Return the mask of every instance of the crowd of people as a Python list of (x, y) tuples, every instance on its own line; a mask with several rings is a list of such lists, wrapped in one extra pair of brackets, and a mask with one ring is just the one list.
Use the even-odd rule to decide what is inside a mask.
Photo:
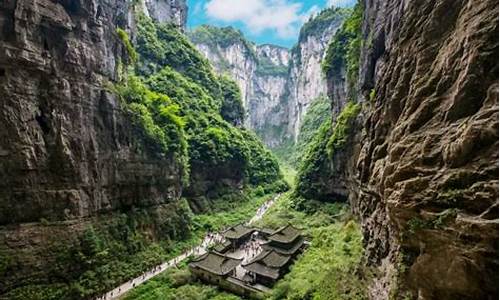
[(245, 253), (245, 262), (246, 262), (252, 259), (261, 252), (261, 248), (260, 243), (256, 240), (251, 240), (251, 241), (243, 245), (242, 246), (243, 249)]

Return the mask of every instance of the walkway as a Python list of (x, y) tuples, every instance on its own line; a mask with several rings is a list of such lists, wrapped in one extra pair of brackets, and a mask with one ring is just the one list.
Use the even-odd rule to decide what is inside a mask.
[[(111, 291), (100, 297), (96, 298), (96, 300), (111, 300), (119, 298), (132, 289), (141, 284), (147, 281), (168, 269), (174, 267), (179, 263), (192, 255), (201, 255), (207, 252), (208, 246), (222, 240), (222, 235), (216, 234), (215, 240), (214, 238), (205, 237), (201, 245), (191, 250), (186, 252), (171, 260), (155, 267), (151, 270), (136, 278), (125, 283)], [(261, 219), (266, 212), (276, 201), (281, 195), (280, 193), (273, 198), (265, 203), (257, 210), (256, 215), (246, 224), (251, 224)]]

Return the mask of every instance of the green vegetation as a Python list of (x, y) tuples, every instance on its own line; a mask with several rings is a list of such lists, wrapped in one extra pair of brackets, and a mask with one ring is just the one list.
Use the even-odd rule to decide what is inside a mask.
[(272, 185), (279, 190), (286, 188), (283, 182), (278, 163), (271, 153), (265, 149), (256, 136), (244, 129), (232, 126), (242, 124), (244, 115), (240, 93), (235, 83), (228, 78), (215, 76), (208, 61), (201, 56), (190, 42), (173, 26), (156, 23), (144, 16), (139, 16), (138, 21), (139, 33), (137, 38), (139, 55), (144, 62), (139, 63), (142, 76), (149, 76), (145, 79), (146, 87), (158, 94), (164, 95), (179, 107), (178, 112), (185, 124), (185, 135), (188, 145), (189, 164), (192, 177), (189, 187), (196, 187), (196, 180), (205, 177), (218, 181), (217, 173), (228, 173), (229, 168), (235, 170), (233, 179), (239, 179), (252, 186), (265, 185)]
[[(30, 279), (23, 286), (10, 291), (5, 296), (9, 299), (87, 299), (98, 295), (133, 277), (139, 276), (142, 272), (177, 254), (183, 249), (198, 241), (198, 237), (190, 234), (190, 227), (191, 213), (186, 201), (168, 204), (151, 209), (137, 208), (125, 214), (116, 214), (104, 215), (80, 232), (75, 232), (65, 237), (56, 236), (50, 237), (49, 249), (45, 252), (54, 256), (48, 256), (56, 261), (47, 266), (47, 275), (39, 278)], [(10, 261), (15, 262), (21, 258), (15, 253), (11, 255)], [(15, 268), (15, 263), (10, 266)]]
[(165, 272), (149, 281), (145, 284), (138, 287), (127, 294), (123, 298), (123, 300), (154, 300), (158, 299), (167, 300), (198, 300), (202, 299), (211, 300), (238, 300), (242, 298), (226, 293), (220, 291), (215, 287), (204, 285), (197, 283), (191, 275), (185, 264), (184, 264), (178, 269), (173, 269)]
[(317, 15), (312, 17), (305, 23), (301, 29), (299, 37), (299, 41), (303, 41), (309, 36), (322, 35), (325, 30), (329, 27), (335, 22), (339, 24), (343, 21), (345, 17), (349, 14), (349, 10), (342, 8), (332, 7), (324, 9)]
[(333, 132), (328, 141), (327, 150), (329, 157), (333, 158), (335, 151), (342, 148), (345, 144), (350, 134), (351, 128), (353, 121), (358, 115), (361, 109), (360, 103), (348, 102), (342, 111), (337, 118)]
[(346, 206), (342, 204), (327, 204), (314, 201), (307, 201), (307, 208), (300, 210), (295, 209), (301, 205), (288, 192), (269, 211), (259, 223), (260, 226), (269, 226), (275, 228), (290, 223), (299, 228), (303, 228), (311, 240), (311, 245), (307, 250), (295, 263), (291, 268), (291, 272), (275, 285), (270, 299), (330, 299), (334, 300), (343, 299), (368, 299), (364, 277), (360, 277), (359, 269), (363, 253), (361, 230), (357, 224), (351, 220)]
[(244, 192), (241, 196), (239, 201), (228, 201), (224, 197), (216, 200), (212, 203), (210, 211), (193, 216), (193, 229), (196, 231), (205, 232), (208, 230), (215, 231), (219, 231), (226, 227), (245, 222), (251, 219), (255, 214), (258, 208), (273, 197), (274, 195), (261, 187)]
[(284, 65), (277, 65), (267, 58), (261, 58), (258, 62), (256, 73), (259, 76), (268, 76), (283, 77), (288, 75), (288, 73), (289, 67)]
[[(211, 168), (217, 169), (226, 166), (230, 168), (238, 168), (242, 170), (246, 182), (255, 186), (263, 184), (269, 184), (281, 180), (278, 162), (262, 144), (255, 135), (243, 128), (237, 128), (223, 120), (219, 112), (219, 104), (194, 83), (169, 67), (148, 78), (147, 83), (154, 91), (168, 95), (173, 101), (179, 105), (182, 114), (186, 121), (186, 130), (189, 146), (190, 166), (207, 170)], [(192, 168), (191, 172), (197, 171)]]
[(458, 211), (457, 209), (448, 209), (435, 216), (428, 218), (424, 219), (424, 218), (415, 217), (409, 220), (407, 224), (407, 229), (409, 233), (414, 234), (421, 230), (432, 229), (439, 229), (443, 227), (451, 220), (456, 218)]
[(377, 90), (373, 89), (370, 91), (369, 98), (370, 102), (373, 102), (375, 100), (376, 96), (376, 91)]
[(220, 101), (222, 97), (220, 84), (210, 64), (196, 49), (189, 41), (186, 36), (181, 33), (175, 25), (164, 23), (160, 24), (143, 15), (137, 15), (138, 28), (137, 43), (136, 47), (140, 57), (137, 70), (139, 74), (145, 76), (153, 74), (168, 66), (175, 70), (195, 83), (206, 90), (211, 97)]
[(324, 73), (328, 78), (342, 74), (342, 70), (346, 69), (347, 82), (349, 90), (349, 95), (347, 96), (354, 100), (355, 94), (355, 86), (358, 80), (359, 64), (362, 42), (362, 34), (363, 4), (358, 1), (350, 15), (345, 21), (341, 28), (335, 35), (328, 46), (324, 60), (322, 64), (322, 69)]
[(127, 32), (120, 28), (117, 28), (116, 32), (126, 48), (128, 55), (133, 63), (137, 62), (138, 56), (138, 55), (130, 40), (128, 35)]
[(112, 89), (122, 100), (123, 105), (128, 109), (132, 117), (132, 120), (138, 130), (138, 135), (144, 137), (145, 143), (139, 145), (147, 148), (153, 153), (160, 155), (173, 155), (178, 163), (182, 171), (184, 181), (187, 181), (189, 167), (187, 157), (187, 143), (184, 130), (185, 122), (179, 111), (180, 107), (171, 100), (168, 96), (154, 92), (147, 88), (137, 76), (129, 76), (126, 82), (115, 85)]
[(223, 95), (223, 102), (220, 111), (220, 113), (224, 120), (225, 120), (233, 125), (242, 125), (245, 117), (245, 112), (242, 100), (241, 93), (237, 84), (227, 76), (221, 75), (219, 81), (221, 82), (221, 86)]
[(207, 45), (215, 49), (219, 46), (223, 48), (226, 48), (235, 44), (242, 44), (247, 51), (247, 53), (257, 60), (257, 56), (254, 49), (254, 45), (246, 39), (241, 31), (234, 28), (230, 26), (226, 27), (219, 27), (208, 25), (203, 25), (196, 27), (193, 31), (188, 34), (192, 42), (196, 44), (202, 44)]
[(321, 126), (316, 133), (310, 144), (308, 145), (298, 170), (296, 182), (297, 185), (295, 189), (296, 193), (301, 196), (310, 199), (323, 199), (324, 195), (323, 194), (327, 187), (331, 174), (329, 162), (329, 156), (327, 152), (327, 144), (332, 132), (332, 127), (331, 120), (327, 119)]
[(329, 98), (324, 95), (320, 95), (319, 97), (312, 101), (302, 121), (298, 138), (298, 140), (295, 146), (294, 152), (291, 158), (291, 163), (296, 166), (298, 166), (301, 159), (304, 155), (308, 145), (310, 144), (314, 137), (316, 132), (327, 119), (331, 118), (331, 107)]
[[(209, 211), (205, 213), (192, 216), (192, 228), (193, 236), (200, 237), (204, 235), (208, 230), (213, 231), (219, 231), (224, 228), (229, 226), (247, 221), (253, 217), (258, 208), (265, 202), (272, 198), (274, 194), (269, 194), (261, 187), (244, 191), (241, 195), (233, 198), (239, 201), (228, 201), (228, 195), (213, 202)], [(220, 300), (241, 299), (238, 297), (220, 292), (215, 288), (195, 283), (189, 272), (184, 266), (179, 270), (168, 271), (143, 285), (135, 289), (126, 295), (125, 299), (216, 299)]]
[(322, 35), (327, 28), (335, 21), (339, 23), (343, 21), (348, 15), (350, 9), (337, 8), (331, 7), (333, 8), (327, 8), (322, 11), (316, 16), (311, 16), (309, 20), (305, 23), (301, 29), (299, 37), (299, 42), (291, 48), (291, 53), (293, 58), (296, 59), (296, 64), (301, 64), (301, 51), (300, 43), (306, 41), (307, 37)]
[(325, 120), (307, 147), (298, 171), (296, 193), (301, 196), (310, 199), (329, 200), (328, 185), (332, 175), (332, 171), (330, 165), (336, 151), (343, 148), (350, 134), (352, 123), (355, 118), (359, 113), (360, 109), (360, 105), (349, 102), (344, 108), (337, 118), (334, 126), (332, 129), (332, 123), (330, 119)]
[[(339, 203), (327, 204), (316, 201), (303, 201), (293, 197), (292, 193), (285, 193), (255, 226), (278, 228), (289, 223), (304, 229), (305, 233), (311, 239), (311, 244), (305, 253), (301, 256), (291, 268), (290, 273), (277, 283), (269, 299), (350, 299), (367, 299), (366, 283), (367, 275), (360, 267), (363, 252), (361, 232), (359, 226), (350, 218), (348, 206)], [(145, 284), (140, 286), (127, 294), (123, 300), (134, 299), (144, 300), (155, 299), (220, 299), (235, 300), (241, 297), (223, 292), (214, 287), (198, 283), (194, 280), (184, 262), (178, 269), (168, 271)], [(196, 226), (200, 230), (217, 230), (228, 225), (239, 223), (251, 217), (255, 212), (256, 208), (271, 197), (267, 195), (258, 198), (254, 201), (245, 201), (244, 207), (237, 205), (226, 207), (228, 202), (222, 201), (215, 204), (213, 212), (194, 217)], [(250, 197), (256, 197), (258, 191), (254, 190), (249, 193)], [(299, 211), (296, 207), (302, 207)]]

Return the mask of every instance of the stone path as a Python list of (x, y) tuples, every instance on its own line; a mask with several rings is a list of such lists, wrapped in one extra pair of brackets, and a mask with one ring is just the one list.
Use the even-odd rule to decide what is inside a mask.
[[(207, 252), (208, 246), (222, 240), (222, 236), (217, 233), (215, 240), (212, 238), (205, 237), (201, 245), (174, 258), (169, 261), (155, 267), (151, 270), (136, 278), (125, 283), (102, 296), (94, 299), (99, 300), (109, 300), (118, 299), (132, 289), (158, 275), (168, 269), (174, 267), (179, 263), (192, 255), (201, 255)], [(255, 215), (247, 224), (251, 224), (261, 219), (265, 213), (276, 201), (281, 195), (280, 193), (273, 198), (262, 205), (257, 211)]]

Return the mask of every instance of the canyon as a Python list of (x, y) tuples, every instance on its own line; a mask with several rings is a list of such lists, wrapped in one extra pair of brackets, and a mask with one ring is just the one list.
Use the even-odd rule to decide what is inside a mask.
[[(269, 299), (293, 298), (401, 300), (496, 299), (498, 292), (498, 109), (498, 0), (462, 0), (361, 0), (351, 9), (326, 8), (304, 24), (294, 48), (255, 44), (234, 28), (205, 25), (187, 30), (188, 7), (185, 0), (120, 1), (116, 0), (0, 0), (0, 139), (0, 299), (94, 299), (196, 244), (198, 236), (241, 222), (269, 197), (285, 193), (264, 219), (264, 226), (296, 222), (310, 230), (312, 243), (282, 284), (278, 284)], [(285, 184), (283, 163), (264, 144), (282, 157), (292, 157), (297, 176)], [(176, 276), (188, 282), (189, 273)]]
[(195, 28), (189, 35), (192, 41), (200, 51), (215, 67), (218, 73), (228, 73), (238, 84), (242, 92), (244, 106), (248, 116), (246, 126), (254, 130), (269, 148), (278, 148), (288, 143), (295, 143), (298, 139), (302, 120), (311, 102), (322, 95), (326, 95), (326, 80), (321, 72), (321, 65), (328, 43), (340, 26), (346, 14), (343, 9), (325, 9), (307, 22), (302, 29), (297, 43), (292, 50), (273, 45), (255, 45), (244, 37), (242, 33), (232, 27), (220, 28), (205, 25)]

